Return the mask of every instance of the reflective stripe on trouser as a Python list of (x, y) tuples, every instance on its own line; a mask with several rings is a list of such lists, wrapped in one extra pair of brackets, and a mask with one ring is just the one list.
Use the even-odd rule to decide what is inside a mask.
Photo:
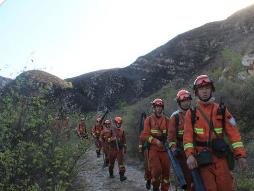
[(121, 149), (118, 151), (116, 148), (110, 147), (109, 158), (109, 170), (113, 170), (114, 168), (115, 161), (117, 160), (118, 164), (119, 173), (125, 173), (125, 167), (123, 161), (123, 150)]
[(187, 185), (187, 187), (185, 191), (193, 191), (195, 190), (193, 186), (192, 185), (192, 178), (191, 171), (188, 167), (186, 162), (187, 160), (184, 152), (182, 152), (176, 157), (180, 164), (185, 178)]
[(229, 170), (227, 162), (225, 158), (220, 159), (214, 156), (213, 159), (214, 163), (210, 165), (204, 167), (200, 167), (200, 173), (202, 177), (203, 181), (207, 191), (233, 191), (234, 189), (233, 183), (233, 179)]
[(144, 149), (144, 169), (145, 173), (144, 176), (145, 180), (150, 180), (151, 178), (151, 173), (149, 165), (149, 163), (148, 159), (149, 161), (148, 156), (149, 152), (147, 148), (145, 151)]
[(151, 173), (152, 180), (152, 184), (154, 188), (158, 188), (160, 187), (160, 183), (161, 183), (161, 187), (161, 191), (168, 191), (169, 187), (169, 183), (167, 183), (164, 181), (161, 182), (161, 180), (165, 180), (169, 180), (169, 173), (170, 163), (167, 154), (167, 152), (160, 151), (154, 150), (156, 149), (151, 149), (149, 152), (149, 158)]

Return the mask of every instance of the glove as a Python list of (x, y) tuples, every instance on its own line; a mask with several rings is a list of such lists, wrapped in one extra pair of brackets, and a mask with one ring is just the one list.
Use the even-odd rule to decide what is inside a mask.
[(241, 170), (243, 170), (247, 169), (248, 166), (246, 158), (241, 157), (241, 158), (238, 159), (239, 166)]
[(190, 170), (191, 168), (191, 170), (198, 167), (197, 161), (195, 157), (192, 155), (190, 155), (187, 159), (187, 164)]
[(142, 147), (144, 146), (140, 145), (139, 146), (139, 153), (142, 153)]
[(172, 152), (175, 157), (179, 154), (178, 149), (176, 147), (172, 147), (170, 148)]
[(156, 139), (155, 141), (156, 145), (160, 148), (163, 148), (163, 145), (160, 140)]

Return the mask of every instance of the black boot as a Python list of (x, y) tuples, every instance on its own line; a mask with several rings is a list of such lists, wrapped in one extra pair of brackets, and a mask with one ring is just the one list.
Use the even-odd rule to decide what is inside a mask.
[(104, 161), (103, 167), (107, 167), (109, 165), (109, 161), (110, 160), (106, 159)]
[(128, 178), (125, 176), (124, 177), (124, 173), (119, 173), (120, 177), (120, 181), (124, 181)]
[(114, 178), (113, 171), (114, 170), (109, 169), (109, 172), (110, 178)]
[(97, 153), (97, 158), (101, 157), (100, 156), (100, 152), (99, 151), (95, 152)]
[(159, 191), (159, 188), (157, 188), (153, 187), (153, 191)]
[(146, 183), (146, 189), (149, 190), (150, 190), (151, 186), (151, 180), (147, 180)]

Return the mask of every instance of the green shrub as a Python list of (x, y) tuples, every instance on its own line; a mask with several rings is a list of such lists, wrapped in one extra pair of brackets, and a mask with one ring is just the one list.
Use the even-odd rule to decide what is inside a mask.
[(85, 151), (89, 142), (83, 143), (72, 142), (66, 138), (66, 130), (62, 129), (57, 129), (54, 125), (54, 116), (56, 112), (54, 109), (54, 105), (48, 100), (47, 89), (41, 89), (41, 94), (26, 96), (21, 94), (16, 91), (11, 91), (3, 97), (1, 101), (0, 124), (0, 190), (12, 191), (17, 190), (31, 190), (35, 191), (39, 190), (48, 191), (57, 190), (61, 191), (69, 189), (75, 177), (74, 171), (76, 163), (79, 158)]

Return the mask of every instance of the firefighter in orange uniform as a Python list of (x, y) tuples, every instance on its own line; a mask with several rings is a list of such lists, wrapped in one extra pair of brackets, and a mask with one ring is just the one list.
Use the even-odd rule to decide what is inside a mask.
[(108, 140), (111, 136), (111, 124), (110, 119), (109, 121), (108, 119), (104, 121), (104, 127), (102, 131), (101, 132), (100, 136), (100, 140), (102, 144), (103, 152), (105, 157), (104, 160), (104, 166), (108, 166), (109, 162), (109, 149), (110, 149)]
[[(146, 188), (149, 190), (151, 187), (151, 174), (149, 160), (149, 149), (148, 142), (143, 142), (140, 136), (139, 145), (139, 152), (142, 153), (143, 153), (144, 157), (144, 170), (145, 172), (144, 177), (146, 181)], [(140, 135), (142, 135), (143, 131), (142, 131)]]
[(151, 178), (152, 176), (151, 182), (153, 186), (153, 191), (159, 191), (161, 186), (161, 191), (168, 191), (169, 187), (169, 177), (170, 163), (165, 149), (164, 144), (167, 138), (167, 132), (169, 124), (169, 119), (163, 114), (164, 104), (162, 99), (157, 98), (152, 102), (153, 112), (152, 116), (147, 117), (144, 123), (144, 130), (141, 136), (141, 140), (144, 142), (146, 141), (150, 143), (149, 156), (149, 160), (151, 172)]
[(146, 181), (146, 188), (149, 190), (151, 187), (151, 175), (148, 155), (149, 153), (149, 145), (147, 142), (143, 142), (141, 139), (141, 136), (143, 132), (144, 126), (144, 121), (146, 118), (146, 114), (144, 111), (141, 115), (141, 118), (139, 128), (140, 133), (138, 149), (140, 154), (141, 153), (142, 153), (144, 157), (144, 178)]
[(184, 124), (184, 117), (186, 112), (190, 107), (192, 98), (190, 93), (186, 90), (180, 90), (177, 94), (176, 99), (178, 106), (179, 109), (173, 113), (170, 119), (170, 125), (168, 131), (168, 137), (169, 147), (175, 155), (181, 166), (186, 180), (187, 186), (186, 190), (189, 191), (195, 190), (194, 189), (192, 185), (192, 181), (191, 172), (187, 165), (186, 160), (187, 160), (184, 152), (183, 145)]
[(114, 121), (115, 125), (116, 126), (111, 127), (111, 137), (107, 139), (110, 144), (110, 147), (109, 152), (110, 150), (109, 159), (109, 173), (111, 178), (114, 178), (113, 172), (115, 161), (117, 158), (119, 173), (120, 177), (120, 181), (123, 181), (127, 179), (124, 175), (126, 170), (124, 164), (124, 155), (126, 152), (127, 147), (126, 142), (125, 132), (123, 128), (122, 127), (122, 118), (120, 117), (115, 117)]
[(96, 120), (96, 124), (95, 125), (92, 129), (92, 135), (94, 139), (96, 148), (97, 157), (101, 157), (100, 156), (102, 145), (100, 139), (100, 135), (103, 129), (103, 128), (100, 124), (101, 118), (97, 118)]
[(229, 112), (222, 103), (218, 104), (214, 102), (213, 92), (215, 91), (214, 85), (207, 75), (201, 75), (195, 79), (193, 89), (197, 98), (195, 107), (187, 111), (185, 118), (184, 135), (183, 140), (185, 153), (187, 157), (187, 164), (190, 169), (198, 168), (202, 177), (205, 186), (207, 191), (234, 191), (233, 180), (230, 171), (229, 158), (231, 150), (227, 146), (227, 144), (224, 139), (226, 135), (232, 148), (235, 160), (238, 160), (241, 169), (247, 168), (246, 154), (234, 117)]
[(85, 120), (84, 118), (81, 118), (80, 122), (76, 130), (79, 137), (83, 139), (86, 138), (87, 139), (88, 138), (87, 131), (86, 127)]

